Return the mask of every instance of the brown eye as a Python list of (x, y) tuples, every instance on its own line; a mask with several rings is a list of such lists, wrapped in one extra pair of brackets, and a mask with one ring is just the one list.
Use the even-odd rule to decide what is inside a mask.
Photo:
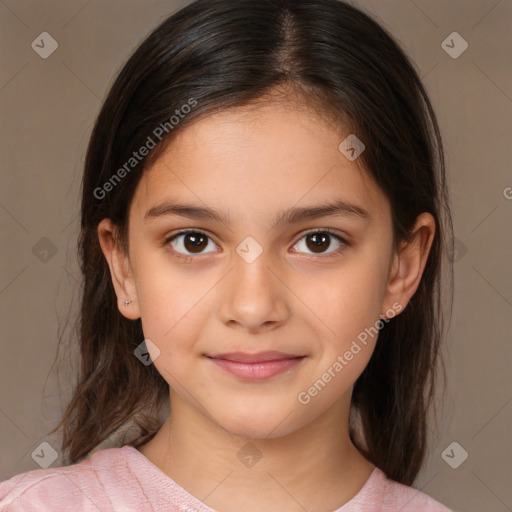
[[(327, 230), (320, 230), (308, 233), (302, 237), (294, 247), (298, 247), (295, 251), (317, 254), (329, 254), (340, 251), (346, 244), (341, 237)], [(334, 246), (334, 250), (327, 250), (332, 248)]]
[(187, 233), (184, 237), (184, 246), (188, 251), (195, 252), (200, 252), (206, 247), (207, 243), (207, 237), (202, 234), (198, 233)]
[(308, 248), (312, 250), (313, 252), (320, 253), (329, 248), (330, 244), (330, 235), (323, 233), (314, 233), (306, 236), (306, 240), (307, 240), (306, 244)]
[[(196, 231), (183, 231), (171, 237), (166, 241), (172, 245), (174, 250), (182, 255), (199, 254), (201, 255), (210, 242), (215, 250), (215, 243), (204, 233)], [(209, 252), (216, 252), (215, 251), (207, 251)]]

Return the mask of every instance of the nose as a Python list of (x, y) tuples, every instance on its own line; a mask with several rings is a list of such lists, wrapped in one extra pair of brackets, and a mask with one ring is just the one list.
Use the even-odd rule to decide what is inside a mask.
[(287, 297), (288, 290), (283, 282), (284, 278), (276, 267), (271, 265), (269, 261), (264, 255), (265, 251), (254, 261), (249, 263), (239, 256), (235, 255), (232, 269), (223, 281), (223, 286), (220, 310), (221, 321), (228, 326), (249, 332), (254, 333), (272, 330), (285, 323), (290, 314)]

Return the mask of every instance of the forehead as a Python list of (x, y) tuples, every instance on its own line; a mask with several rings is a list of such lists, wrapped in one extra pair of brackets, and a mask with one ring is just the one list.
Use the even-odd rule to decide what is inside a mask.
[(293, 101), (269, 101), (248, 107), (240, 107), (214, 113), (199, 119), (178, 132), (166, 149), (145, 173), (136, 191), (132, 206), (138, 217), (157, 203), (172, 199), (211, 206), (226, 211), (236, 218), (253, 216), (296, 205), (338, 200), (359, 204), (374, 216), (387, 215), (389, 207), (386, 197), (357, 161), (349, 161), (339, 149), (339, 144), (350, 134), (347, 130), (328, 121), (312, 109)]

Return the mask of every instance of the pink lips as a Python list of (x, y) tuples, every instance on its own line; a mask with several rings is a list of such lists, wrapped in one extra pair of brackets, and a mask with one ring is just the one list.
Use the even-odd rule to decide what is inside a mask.
[(299, 363), (305, 356), (297, 356), (280, 352), (272, 351), (253, 354), (238, 352), (220, 354), (213, 356), (208, 356), (219, 368), (240, 378), (250, 380), (263, 380), (279, 374), (291, 369)]

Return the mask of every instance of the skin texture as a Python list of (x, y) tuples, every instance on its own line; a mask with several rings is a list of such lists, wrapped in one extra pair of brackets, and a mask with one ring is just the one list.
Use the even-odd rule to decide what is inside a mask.
[[(151, 441), (137, 448), (156, 466), (208, 506), (223, 511), (332, 511), (350, 500), (366, 482), (374, 466), (361, 456), (348, 437), (352, 385), (367, 365), (378, 338), (374, 336), (306, 405), (297, 396), (311, 387), (350, 347), (359, 334), (385, 316), (392, 316), (404, 308), (418, 287), (435, 231), (435, 221), (427, 212), (418, 217), (411, 243), (394, 248), (390, 202), (370, 177), (337, 149), (347, 135), (291, 99), (287, 101), (268, 101), (253, 109), (240, 108), (210, 115), (184, 129), (141, 179), (130, 208), (127, 253), (114, 243), (115, 226), (106, 218), (98, 226), (99, 239), (111, 271), (121, 313), (130, 319), (142, 318), (143, 332), (161, 351), (154, 364), (170, 386), (170, 417)], [(307, 357), (291, 370), (262, 381), (244, 381), (219, 369), (206, 355), (237, 351), (256, 353), (270, 349)], [(273, 225), (274, 218), (284, 209), (316, 205), (339, 199), (368, 211), (368, 220), (349, 214), (311, 219), (292, 224)], [(146, 211), (167, 201), (216, 208), (229, 217), (222, 221), (165, 215), (145, 220)], [(196, 251), (183, 235), (168, 244), (165, 240), (184, 228), (195, 228), (209, 236)], [(346, 240), (346, 244), (331, 236), (316, 252), (307, 231), (325, 227)], [(236, 250), (247, 237), (253, 237), (263, 252), (249, 264)], [(251, 468), (243, 464), (237, 454), (243, 446), (262, 456)], [(190, 263), (177, 258), (178, 251), (190, 257)]]

